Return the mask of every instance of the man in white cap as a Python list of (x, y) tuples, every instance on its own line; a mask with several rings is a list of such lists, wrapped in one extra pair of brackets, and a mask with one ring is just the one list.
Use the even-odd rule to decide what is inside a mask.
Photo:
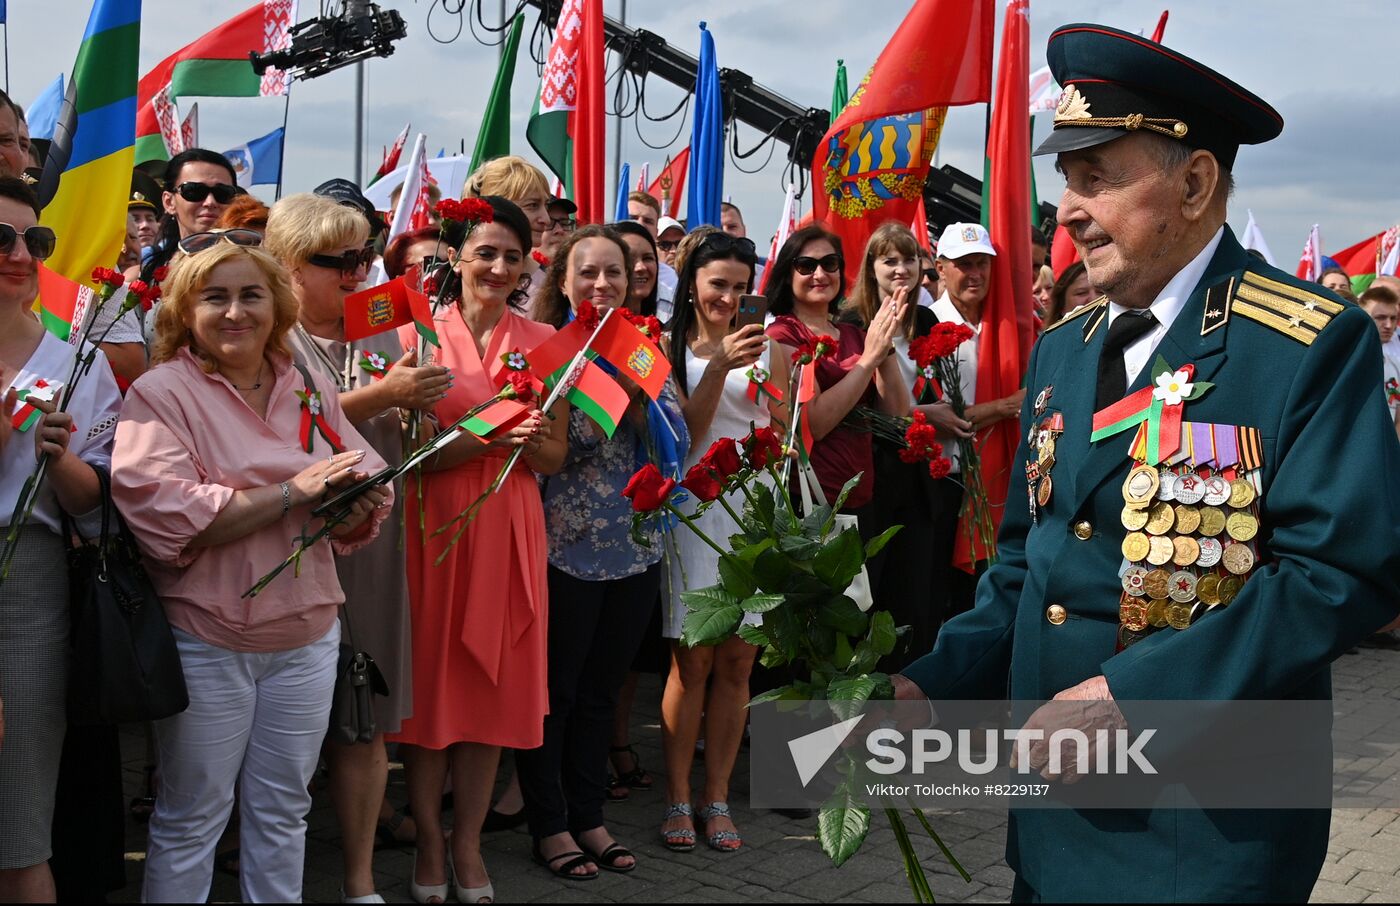
[(660, 260), (674, 270), (679, 242), (687, 235), (684, 226), (676, 219), (668, 216), (664, 216), (659, 219), (658, 225), (657, 242)]
[[(975, 335), (959, 346), (958, 359), (962, 397), (967, 406), (964, 416), (975, 432), (1002, 420), (1019, 416), (1025, 389), (1002, 399), (982, 400), (977, 395), (978, 349), (982, 308), (988, 293), (991, 274), (991, 260), (996, 253), (986, 229), (976, 223), (953, 223), (946, 227), (937, 244), (936, 268), (945, 290), (930, 306), (938, 321), (968, 325)], [(951, 525), (956, 526), (956, 514), (961, 507), (960, 458), (954, 436), (939, 437), (949, 454), (953, 478), (946, 484), (957, 489), (957, 499), (944, 502), (953, 515)], [(950, 590), (949, 616), (972, 608), (975, 583), (968, 581)], [(952, 556), (951, 533), (942, 533), (949, 560)]]

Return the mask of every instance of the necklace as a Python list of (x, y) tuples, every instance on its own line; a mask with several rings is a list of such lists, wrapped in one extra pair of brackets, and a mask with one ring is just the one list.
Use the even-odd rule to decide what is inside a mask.
[(229, 382), (234, 389), (240, 392), (251, 392), (260, 389), (263, 384), (262, 378), (265, 361), (259, 365), (258, 380), (250, 387), (240, 387)]

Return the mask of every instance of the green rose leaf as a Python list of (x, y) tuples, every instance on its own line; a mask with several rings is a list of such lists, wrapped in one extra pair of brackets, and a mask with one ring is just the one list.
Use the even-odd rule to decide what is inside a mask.
[(839, 867), (859, 850), (869, 832), (870, 826), (870, 810), (843, 789), (820, 809), (818, 816), (818, 834), (823, 850), (831, 860), (834, 866)]
[(875, 557), (900, 530), (903, 526), (897, 525), (889, 528), (876, 537), (867, 542), (865, 546), (865, 556), (867, 561)]
[(859, 533), (853, 529), (847, 529), (823, 545), (814, 558), (813, 567), (815, 574), (835, 592), (840, 593), (845, 591), (859, 572), (864, 563), (864, 552)]
[(794, 570), (790, 559), (771, 547), (761, 551), (754, 562), (754, 574), (760, 588), (767, 592), (781, 591)]
[(893, 652), (897, 639), (897, 633), (892, 615), (886, 611), (876, 611), (871, 617), (867, 637), (871, 650), (881, 657)]
[(843, 508), (846, 500), (853, 491), (858, 485), (863, 477), (863, 473), (858, 473), (847, 481), (841, 490), (836, 500), (831, 505), (833, 511), (838, 512)]
[(721, 583), (725, 590), (736, 599), (742, 599), (752, 595), (758, 583), (750, 566), (735, 556), (720, 557), (718, 563), (718, 571)]
[(826, 524), (831, 518), (833, 511), (830, 506), (819, 506), (802, 519), (802, 529), (804, 533), (812, 537), (821, 537)]
[(688, 612), (683, 622), (682, 643), (690, 647), (694, 647), (717, 644), (732, 636), (742, 617), (742, 612), (738, 604), (719, 606), (704, 610), (695, 610)]
[(818, 554), (820, 547), (818, 542), (799, 534), (785, 534), (778, 540), (778, 548), (798, 560), (809, 560)]
[(800, 701), (806, 698), (803, 692), (795, 684), (782, 686), (753, 697), (748, 704), (749, 707), (769, 702), (782, 701)]
[(819, 624), (851, 636), (862, 636), (867, 630), (867, 615), (863, 613), (852, 599), (845, 595), (833, 595), (824, 600), (817, 612), (817, 620)]
[(739, 637), (749, 644), (759, 648), (766, 648), (771, 642), (769, 638), (760, 627), (750, 624), (741, 624), (738, 631)]
[(751, 499), (746, 500), (742, 513), (745, 528), (751, 532), (767, 534), (773, 525), (775, 517), (775, 501), (772, 489), (762, 482), (754, 482), (748, 485)]
[(785, 599), (782, 594), (762, 594), (748, 597), (741, 602), (741, 609), (746, 613), (765, 613), (774, 609), (784, 603)]

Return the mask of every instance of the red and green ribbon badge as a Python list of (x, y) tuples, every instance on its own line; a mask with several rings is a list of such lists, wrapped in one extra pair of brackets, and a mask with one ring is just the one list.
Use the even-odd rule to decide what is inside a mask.
[(389, 362), (387, 356), (380, 352), (363, 352), (358, 366), (372, 376), (374, 380), (382, 380), (393, 367), (393, 363)]
[(301, 402), (302, 415), (299, 436), (300, 442), (306, 453), (312, 453), (314, 445), (314, 431), (322, 436), (336, 454), (344, 449), (341, 439), (327, 421), (322, 409), (323, 405), (320, 392), (315, 390), (294, 391)]
[(34, 399), (45, 401), (51, 401), (57, 396), (58, 385), (52, 385), (43, 379), (38, 379), (32, 388), (17, 390), (16, 397), (21, 404), (11, 418), (12, 428), (22, 432), (30, 430), (37, 421), (41, 418), (42, 414), (29, 400)]
[(1173, 370), (1159, 355), (1153, 367), (1154, 385), (1144, 388), (1096, 413), (1093, 418), (1091, 440), (1096, 442), (1135, 427), (1139, 429), (1130, 450), (1134, 457), (1150, 465), (1157, 465), (1174, 455), (1180, 447), (1182, 414), (1185, 402), (1197, 400), (1215, 385), (1207, 382), (1193, 382), (1194, 365), (1189, 363)]
[(758, 405), (762, 397), (767, 396), (780, 404), (783, 400), (783, 393), (771, 380), (771, 372), (756, 365), (747, 371), (749, 382), (746, 392), (748, 398), (753, 404)]
[(1393, 404), (1400, 401), (1400, 381), (1395, 378), (1391, 378), (1387, 380), (1385, 387), (1388, 404)]
[(923, 401), (926, 391), (932, 389), (935, 395), (935, 399), (942, 396), (941, 387), (936, 378), (936, 370), (934, 364), (930, 363), (919, 369), (912, 387), (913, 397), (916, 403)]

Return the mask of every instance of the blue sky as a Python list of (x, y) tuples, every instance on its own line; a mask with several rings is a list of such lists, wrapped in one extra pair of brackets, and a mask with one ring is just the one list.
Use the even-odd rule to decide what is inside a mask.
[[(1400, 83), (1394, 78), (1395, 12), (1390, 3), (1333, 0), (1324, 7), (1300, 0), (1031, 0), (1032, 70), (1044, 64), (1044, 42), (1053, 28), (1070, 21), (1099, 22), (1125, 29), (1150, 31), (1167, 2), (1172, 6), (1164, 43), (1217, 69), (1274, 104), (1286, 119), (1283, 135), (1269, 145), (1242, 148), (1235, 172), (1238, 188), (1229, 216), (1238, 233), (1252, 209), (1280, 263), (1290, 270), (1312, 222), (1321, 223), (1324, 249), (1332, 252), (1400, 220), (1400, 183), (1392, 164), (1400, 138)], [(910, 7), (908, 0), (857, 4), (824, 0), (715, 0), (705, 4), (630, 0), (627, 20), (694, 54), (703, 17), (715, 36), (720, 65), (742, 70), (802, 106), (828, 107), (836, 58), (845, 58), (853, 88)], [(475, 41), (464, 20), (460, 36), (446, 44), (433, 40), (426, 25), (443, 40), (457, 32), (458, 18), (444, 12), (441, 0), (385, 0), (404, 15), (410, 33), (393, 56), (367, 65), (366, 165), (370, 170), (407, 120), (428, 135), (429, 149), (471, 147), (495, 72), (498, 52)], [(354, 71), (347, 69), (293, 87), (285, 190), (304, 191), (331, 175), (352, 176)], [(70, 70), (89, 8), (89, 0), (13, 0), (9, 5), (10, 93), (24, 106), (61, 70)], [(142, 70), (250, 4), (253, 0), (144, 0)], [(199, 102), (203, 145), (222, 151), (281, 125), (282, 102), (274, 99), (204, 99)], [(751, 175), (726, 165), (726, 193), (743, 208), (752, 235), (763, 241), (771, 234), (781, 209), (785, 147), (778, 146), (769, 165)], [(938, 159), (976, 174), (981, 168), (986, 107), (979, 105), (951, 111)], [(537, 71), (523, 44), (513, 95), (513, 131), (525, 156), (524, 126), (538, 82)], [(655, 174), (667, 152), (646, 148), (631, 120), (623, 125), (622, 158), (636, 169), (648, 159)], [(641, 134), (656, 145), (681, 132), (675, 151), (688, 142), (689, 122), (641, 123)], [(678, 90), (654, 78), (648, 88), (648, 109), (654, 114), (672, 109), (682, 97)], [(1043, 198), (1054, 201), (1063, 183), (1048, 161), (1039, 160), (1036, 175)], [(761, 136), (740, 125), (739, 144), (748, 149)], [(300, 19), (316, 15), (317, 0), (301, 0)], [(607, 14), (619, 17), (621, 0), (604, 0)], [(497, 0), (485, 0), (488, 22), (497, 16)], [(753, 170), (767, 152), (742, 163)]]

